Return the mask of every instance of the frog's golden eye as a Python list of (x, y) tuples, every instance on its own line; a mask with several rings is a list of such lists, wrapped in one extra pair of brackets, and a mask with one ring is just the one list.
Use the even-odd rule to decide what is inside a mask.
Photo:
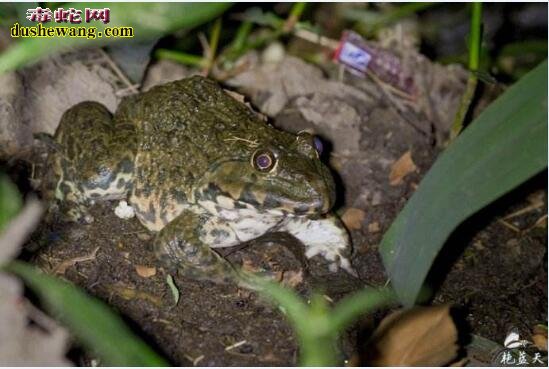
[(258, 150), (253, 154), (252, 159), (252, 164), (254, 168), (262, 172), (268, 172), (272, 170), (275, 166), (276, 162), (276, 157), (271, 151), (267, 150)]

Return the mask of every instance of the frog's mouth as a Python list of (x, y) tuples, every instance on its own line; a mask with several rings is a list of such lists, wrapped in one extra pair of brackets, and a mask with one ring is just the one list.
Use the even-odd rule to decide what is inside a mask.
[(205, 186), (201, 187), (197, 194), (198, 199), (214, 204), (219, 208), (228, 210), (237, 209), (252, 208), (258, 211), (276, 214), (284, 214), (298, 216), (315, 216), (325, 214), (332, 208), (334, 196), (332, 192), (333, 186), (320, 181), (308, 181), (305, 185), (301, 182), (301, 186), (292, 188), (286, 185), (268, 186), (263, 183), (236, 182), (228, 183), (209, 183)]

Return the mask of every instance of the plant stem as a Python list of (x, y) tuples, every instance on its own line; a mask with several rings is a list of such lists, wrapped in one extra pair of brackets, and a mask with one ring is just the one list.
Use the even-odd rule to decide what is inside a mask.
[(482, 21), (482, 2), (476, 2), (471, 4), (472, 8), (471, 21), (471, 27), (469, 41), (469, 67), (470, 71), (476, 72), (479, 67), (480, 54), (481, 42), (481, 37), (482, 29), (481, 31)]
[(367, 312), (370, 313), (374, 310), (380, 307), (392, 304), (396, 301), (396, 296), (392, 290), (393, 289), (382, 289), (364, 288), (354, 294), (344, 298), (334, 307), (331, 314), (330, 329), (335, 332), (340, 332), (361, 315)]
[(481, 35), (482, 31), (481, 27), (482, 23), (482, 3), (476, 2), (471, 4), (472, 8), (471, 17), (471, 26), (469, 40), (469, 59), (468, 63), (469, 71), (469, 75), (466, 88), (461, 100), (459, 108), (454, 120), (450, 134), (449, 142), (452, 142), (459, 134), (462, 130), (465, 117), (468, 111), (475, 92), (478, 81), (476, 73), (479, 67), (480, 59)]
[(209, 75), (210, 72), (215, 62), (216, 55), (219, 42), (220, 34), (222, 26), (222, 18), (220, 17), (215, 20), (210, 36), (209, 42), (209, 46), (207, 58), (207, 64), (204, 70), (204, 75)]
[(296, 2), (292, 7), (289, 15), (283, 26), (283, 33), (287, 33), (292, 31), (295, 25), (299, 20), (303, 12), (306, 7), (307, 3), (303, 2)]
[(230, 47), (231, 51), (237, 52), (244, 48), (245, 42), (249, 35), (253, 27), (253, 23), (248, 20), (244, 20), (239, 27), (233, 40)]
[(194, 55), (172, 50), (164, 49), (158, 49), (155, 53), (156, 58), (161, 59), (165, 59), (170, 60), (186, 65), (200, 67), (204, 67), (206, 60), (201, 56)]

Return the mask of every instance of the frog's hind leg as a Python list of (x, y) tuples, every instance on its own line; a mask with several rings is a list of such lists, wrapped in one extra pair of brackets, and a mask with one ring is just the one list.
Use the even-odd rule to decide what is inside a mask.
[(54, 195), (56, 199), (61, 200), (62, 210), (72, 221), (84, 220), (90, 222), (92, 219), (86, 209), (92, 200), (124, 198), (129, 191), (131, 184), (131, 177), (133, 173), (133, 158), (134, 136), (130, 126), (122, 125), (114, 127), (111, 113), (101, 104), (94, 102), (84, 102), (74, 106), (65, 113), (62, 118), (54, 138), (60, 147), (52, 158), (52, 163), (57, 181)]

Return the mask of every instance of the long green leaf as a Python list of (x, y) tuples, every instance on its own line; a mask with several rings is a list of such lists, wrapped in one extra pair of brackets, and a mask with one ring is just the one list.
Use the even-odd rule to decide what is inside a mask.
[(408, 306), (413, 304), (435, 257), (453, 230), (468, 217), (547, 167), (547, 60), (537, 67), (509, 89), (480, 114), (471, 124), (441, 155), (426, 175), (413, 195), (383, 238), (380, 248), (384, 264), (390, 276), (393, 285), (401, 301)]
[[(228, 3), (90, 3), (68, 3), (61, 6), (65, 9), (72, 8), (83, 10), (87, 7), (97, 9), (106, 7), (110, 8), (110, 23), (106, 24), (99, 22), (74, 24), (45, 22), (46, 27), (58, 26), (96, 28), (96, 35), (100, 32), (104, 35), (105, 27), (133, 27), (135, 39), (149, 39), (167, 34), (181, 28), (189, 28), (197, 26), (212, 19), (221, 14), (232, 4)], [(64, 37), (44, 38), (24, 38), (17, 42), (0, 56), (0, 73), (16, 69), (35, 61), (44, 56), (78, 47), (100, 46), (122, 40), (121, 38), (108, 38), (104, 36), (93, 39)]]
[(19, 211), (22, 205), (22, 200), (16, 186), (8, 179), (6, 175), (0, 173), (0, 234), (4, 227)]
[(33, 267), (21, 262), (11, 262), (5, 269), (21, 277), (28, 287), (35, 292), (50, 312), (54, 314), (62, 323), (66, 325), (82, 344), (95, 353), (103, 360), (105, 365), (116, 366), (167, 366), (167, 362), (159, 356), (129, 330), (120, 317), (113, 313), (106, 304), (94, 298), (87, 296), (83, 291), (68, 283), (39, 272)]

